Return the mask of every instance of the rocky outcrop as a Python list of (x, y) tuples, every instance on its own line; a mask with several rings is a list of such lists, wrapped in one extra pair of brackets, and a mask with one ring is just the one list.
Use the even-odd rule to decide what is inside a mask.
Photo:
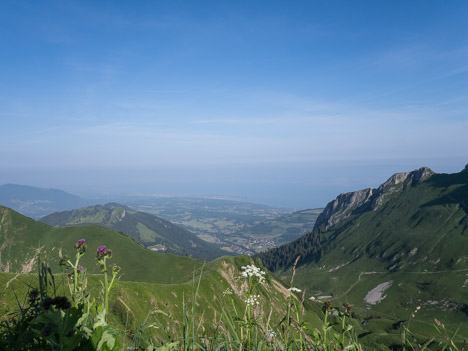
[(341, 194), (327, 205), (324, 210), (317, 219), (314, 228), (321, 228), (326, 230), (335, 225), (344, 219), (350, 216), (352, 211), (370, 200), (375, 190), (376, 189), (369, 188), (365, 189)]
[(390, 177), (387, 181), (381, 184), (378, 189), (379, 192), (385, 192), (392, 191), (392, 189), (397, 189), (400, 187), (394, 187), (401, 184), (406, 185), (410, 184), (414, 185), (419, 183), (434, 173), (432, 170), (427, 167), (423, 167), (419, 169), (411, 172), (396, 173)]
[(388, 196), (396, 192), (405, 191), (408, 186), (413, 186), (420, 183), (435, 173), (427, 167), (423, 167), (419, 169), (411, 172), (397, 173), (393, 175), (376, 189), (370, 188), (341, 194), (328, 204), (318, 218), (313, 229), (319, 229), (326, 230), (334, 226), (350, 216), (356, 210), (365, 206), (369, 206), (369, 210), (375, 210), (385, 202)]
[(423, 167), (415, 171), (407, 172), (397, 173), (391, 176), (386, 182), (382, 183), (376, 191), (376, 195), (371, 206), (373, 210), (377, 209), (380, 206), (385, 202), (389, 195), (401, 191), (405, 191), (408, 186), (413, 186), (420, 183), (431, 175), (435, 174), (432, 170), (427, 167)]

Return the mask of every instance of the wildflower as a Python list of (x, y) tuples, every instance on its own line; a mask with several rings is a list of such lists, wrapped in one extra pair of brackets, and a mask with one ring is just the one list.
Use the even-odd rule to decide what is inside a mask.
[(115, 274), (116, 273), (120, 272), (121, 269), (122, 268), (116, 265), (112, 265), (112, 270)]
[(56, 308), (64, 310), (68, 309), (71, 307), (71, 303), (68, 300), (66, 296), (58, 296), (52, 299), (52, 306), (53, 304)]
[(108, 257), (110, 258), (112, 254), (112, 252), (111, 250), (106, 248), (106, 246), (100, 246), (97, 250), (97, 259), (101, 259), (107, 256)]
[(233, 291), (229, 288), (228, 288), (223, 292), (223, 296), (230, 295), (234, 294), (233, 293)]
[(276, 332), (272, 330), (268, 330), (267, 332), (269, 337), (271, 338), (275, 338), (277, 335), (277, 333)]
[(51, 306), (53, 306), (59, 309), (66, 310), (64, 309), (69, 309), (71, 306), (71, 304), (65, 296), (58, 296), (54, 298), (46, 297), (48, 298), (44, 299), (43, 306), (45, 310), (49, 310)]
[(292, 287), (288, 289), (288, 291), (293, 292), (301, 292), (302, 290), (295, 287)]
[(84, 254), (86, 250), (87, 246), (85, 244), (85, 239), (79, 239), (75, 245), (74, 244), (74, 249), (75, 247), (76, 251), (82, 254)]
[(248, 307), (249, 306), (259, 305), (259, 301), (258, 301), (260, 297), (259, 295), (252, 295), (245, 300), (245, 301)]
[(351, 311), (352, 307), (351, 305), (345, 302), (344, 304), (343, 302), (343, 305), (348, 312)]
[(334, 309), (333, 306), (332, 306), (330, 301), (325, 301), (322, 307), (323, 314), (324, 312), (325, 314), (328, 310), (331, 311)]
[(265, 280), (265, 276), (264, 278), (265, 272), (263, 271), (254, 265), (246, 265), (248, 266), (243, 266), (240, 268), (244, 271), (240, 274), (242, 278), (250, 278), (252, 277), (257, 278), (260, 283), (263, 283)]
[(79, 274), (82, 270), (83, 272), (83, 268), (84, 269), (82, 265), (78, 265), (77, 267), (77, 271)]

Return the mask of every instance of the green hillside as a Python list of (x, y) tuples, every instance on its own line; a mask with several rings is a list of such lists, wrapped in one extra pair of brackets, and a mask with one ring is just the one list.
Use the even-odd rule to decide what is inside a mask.
[[(285, 337), (293, 337), (297, 346), (303, 335), (311, 345), (320, 341), (325, 329), (335, 328), (330, 337), (341, 341), (341, 331), (350, 327), (354, 334), (346, 334), (345, 338), (351, 342), (359, 342), (371, 349), (388, 350), (388, 345), (397, 344), (400, 337), (399, 330), (391, 327), (396, 319), (386, 318), (355, 306), (347, 318), (347, 328), (343, 330), (337, 308), (326, 312), (331, 325), (324, 322), (322, 312), (326, 304), (317, 300), (300, 302), (302, 296), (290, 293), (282, 282), (267, 271), (265, 283), (259, 285), (253, 293), (246, 290), (250, 285), (242, 278), (243, 267), (254, 262), (248, 256), (224, 257), (205, 264), (200, 261), (168, 254), (159, 254), (146, 249), (120, 233), (94, 226), (84, 226), (53, 228), (25, 217), (7, 208), (0, 208), (0, 236), (1, 270), (8, 273), (0, 273), (0, 317), (0, 325), (7, 317), (7, 312), (11, 312), (18, 308), (17, 302), (24, 306), (28, 298), (26, 294), (31, 287), (37, 286), (37, 275), (25, 273), (34, 272), (39, 255), (51, 262), (52, 271), (56, 273), (56, 294), (67, 296), (66, 275), (61, 273), (57, 260), (59, 247), (72, 258), (75, 253), (74, 246), (79, 239), (85, 238), (88, 249), (80, 262), (88, 271), (88, 291), (99, 301), (102, 277), (96, 264), (95, 248), (104, 244), (112, 250), (111, 262), (122, 267), (122, 279), (112, 291), (108, 323), (117, 330), (121, 346), (130, 347), (137, 337), (159, 345), (173, 341), (179, 342), (177, 349), (182, 349), (181, 340), (186, 340), (186, 330), (192, 330), (197, 341), (220, 339), (218, 347), (223, 345), (222, 335), (233, 336), (246, 328), (245, 321), (235, 316), (244, 316), (249, 311), (246, 296), (256, 296), (255, 312), (249, 319), (255, 327), (256, 332), (262, 332), (260, 342), (278, 342), (279, 347), (285, 340), (276, 341), (270, 336), (270, 330)], [(294, 285), (303, 288), (307, 286), (307, 277), (303, 266), (298, 268)], [(421, 340), (435, 333), (426, 324), (415, 321), (414, 325), (421, 331)], [(352, 295), (335, 296), (336, 307), (344, 301), (350, 301)], [(290, 279), (286, 271), (282, 271), (283, 280)], [(285, 322), (289, 313), (293, 316), (290, 323)], [(312, 291), (308, 288), (303, 296), (308, 297)], [(455, 342), (460, 343), (464, 340), (457, 337)], [(303, 329), (304, 335), (297, 331)]]
[(54, 226), (98, 225), (110, 229), (122, 232), (131, 237), (144, 246), (155, 251), (159, 251), (208, 260), (228, 254), (226, 251), (220, 249), (217, 245), (208, 243), (200, 239), (195, 235), (187, 230), (182, 228), (154, 215), (133, 210), (125, 206), (113, 203), (103, 205), (99, 205), (80, 208), (70, 211), (65, 211), (52, 214), (42, 218), (40, 221), (49, 225)]
[[(202, 261), (172, 255), (159, 253), (146, 249), (125, 235), (111, 230), (96, 226), (52, 227), (43, 223), (35, 221), (8, 208), (0, 206), (0, 271), (17, 273), (21, 272), (25, 273), (30, 272), (36, 268), (36, 262), (39, 256), (46, 256), (54, 268), (58, 270), (58, 248), (64, 248), (64, 254), (73, 255), (73, 245), (80, 239), (84, 238), (89, 248), (95, 251), (100, 245), (105, 245), (112, 249), (115, 256), (119, 257), (119, 265), (122, 269), (123, 280), (160, 283), (172, 283), (184, 281), (192, 275), (193, 269), (202, 266)], [(98, 273), (98, 268), (93, 254), (84, 256), (84, 263), (91, 273)]]
[[(142, 329), (147, 328), (141, 338), (150, 340), (156, 344), (183, 339), (185, 326), (190, 329), (193, 315), (195, 324), (196, 334), (199, 339), (216, 337), (220, 327), (227, 328), (229, 319), (223, 313), (233, 316), (244, 313), (245, 307), (244, 297), (245, 281), (239, 280), (242, 265), (252, 264), (252, 260), (244, 256), (218, 259), (197, 270), (193, 276), (184, 283), (172, 284), (163, 284), (132, 282), (119, 282), (111, 295), (109, 324), (121, 332), (119, 336), (121, 346), (131, 346), (132, 340)], [(257, 291), (260, 304), (255, 308), (255, 323), (266, 332), (270, 329), (279, 331), (278, 326), (287, 314), (288, 298), (291, 294), (268, 272), (266, 282)], [(16, 297), (25, 302), (28, 288), (37, 285), (37, 276), (33, 274), (22, 274), (0, 273), (0, 316), (6, 316), (16, 304)], [(312, 327), (319, 327), (322, 322), (319, 316), (321, 309), (308, 307), (301, 316)], [(98, 291), (100, 275), (89, 275), (88, 279), (89, 291)], [(62, 282), (64, 278), (57, 274), (58, 294), (67, 295), (67, 290)], [(115, 255), (114, 259), (120, 264), (120, 258)], [(237, 327), (238, 321), (232, 318)], [(183, 350), (182, 345), (176, 350)]]
[[(79, 263), (87, 270), (89, 298), (99, 302), (102, 277), (96, 264), (96, 248), (104, 244), (112, 250), (111, 262), (121, 267), (122, 278), (111, 292), (108, 323), (118, 332), (117, 337), (121, 345), (130, 347), (139, 338), (159, 345), (183, 338), (189, 327), (198, 341), (208, 337), (216, 337), (219, 328), (233, 328), (232, 333), (238, 333), (237, 316), (246, 316), (246, 297), (254, 298), (258, 303), (247, 318), (265, 333), (270, 329), (280, 332), (279, 327), (288, 311), (288, 304), (299, 299), (291, 293), (268, 271), (265, 276), (265, 282), (252, 291), (245, 290), (250, 286), (241, 274), (245, 266), (254, 263), (250, 257), (225, 257), (205, 264), (200, 261), (168, 254), (159, 254), (144, 248), (120, 233), (96, 226), (82, 226), (54, 228), (21, 215), (10, 209), (0, 207), (0, 267), (3, 272), (0, 276), (0, 334), (8, 330), (10, 314), (19, 308), (27, 305), (30, 289), (38, 286), (38, 277), (35, 273), (39, 260), (47, 259), (55, 275), (55, 284), (46, 284), (50, 296), (70, 296), (66, 282), (68, 270), (63, 275), (58, 264), (59, 248), (70, 257), (75, 257), (74, 245), (83, 237), (88, 248)], [(322, 323), (319, 317), (320, 306), (305, 309), (301, 316), (312, 326), (318, 326)], [(1, 334), (0, 342), (8, 341)]]
[(413, 172), (396, 174), (377, 189), (367, 189), (351, 193), (342, 194), (328, 204), (318, 219), (313, 231), (291, 243), (259, 255), (266, 266), (281, 275), (289, 274), (292, 263), (297, 256), (302, 256), (295, 276), (300, 287), (307, 287), (310, 297), (329, 296), (335, 301), (350, 301), (362, 315), (369, 315), (371, 324), (378, 325), (384, 321), (407, 320), (418, 305), (418, 317), (430, 322), (435, 318), (454, 327), (461, 325), (466, 336), (468, 327), (468, 165), (462, 172), (454, 174), (435, 174), (426, 167)]

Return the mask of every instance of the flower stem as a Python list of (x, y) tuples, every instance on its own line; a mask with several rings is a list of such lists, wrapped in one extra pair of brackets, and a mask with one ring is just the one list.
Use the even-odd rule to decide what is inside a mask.
[(104, 285), (104, 303), (105, 311), (104, 318), (106, 318), (108, 311), (109, 289), (110, 291), (109, 286), (107, 271), (106, 260), (107, 257), (104, 257), (103, 261)]
[(78, 268), (79, 262), (81, 255), (78, 251), (76, 254), (76, 261), (74, 266), (73, 264), (74, 273), (73, 278), (74, 286), (73, 297), (74, 299), (78, 289)]

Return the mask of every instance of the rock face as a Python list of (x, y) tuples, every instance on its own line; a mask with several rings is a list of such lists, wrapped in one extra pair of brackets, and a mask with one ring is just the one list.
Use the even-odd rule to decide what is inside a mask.
[(390, 177), (387, 181), (380, 185), (376, 192), (377, 196), (373, 199), (372, 208), (374, 210), (384, 203), (387, 197), (392, 194), (396, 192), (405, 191), (408, 186), (412, 186), (420, 183), (435, 173), (427, 167), (423, 167), (415, 171), (407, 172), (397, 173)]
[(365, 189), (341, 194), (332, 201), (328, 203), (323, 212), (318, 217), (314, 228), (319, 228), (328, 229), (338, 223), (342, 220), (350, 216), (352, 211), (357, 208), (368, 202), (371, 198), (376, 189), (369, 188)]
[[(409, 172), (396, 173), (383, 183), (376, 189), (370, 188), (341, 194), (332, 201), (328, 203), (324, 210), (317, 219), (314, 229), (319, 229), (326, 230), (334, 226), (351, 215), (356, 210), (365, 206), (369, 206), (369, 209), (374, 210), (383, 204), (388, 196), (394, 193), (404, 191), (410, 186), (415, 185), (427, 179), (435, 173), (427, 167), (423, 167), (419, 169)], [(468, 171), (468, 164), (464, 169)]]

